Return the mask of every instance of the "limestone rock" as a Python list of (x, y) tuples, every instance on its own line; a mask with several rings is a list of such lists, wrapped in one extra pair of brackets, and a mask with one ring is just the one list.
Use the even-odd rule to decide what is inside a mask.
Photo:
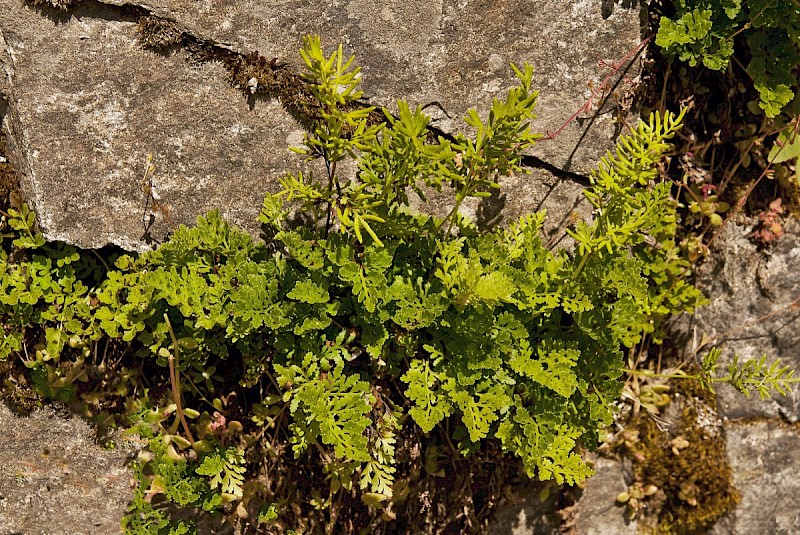
[[(188, 65), (181, 53), (165, 56), (142, 50), (136, 42), (136, 22), (119, 16), (109, 7), (80, 8), (65, 22), (57, 22), (13, 1), (1, 0), (0, 21), (10, 57), (11, 88), (6, 126), (9, 131), (9, 155), (23, 178), (23, 190), (36, 208), (47, 239), (68, 241), (90, 248), (112, 243), (131, 249), (141, 249), (146, 196), (141, 187), (147, 154), (152, 153), (157, 167), (152, 179), (154, 191), (169, 208), (174, 223), (192, 223), (196, 216), (218, 206), (225, 216), (255, 232), (255, 218), (264, 192), (293, 161), (286, 139), (299, 128), (275, 100), (250, 110), (238, 92), (225, 83), (225, 70), (218, 64)], [(163, 216), (155, 230), (163, 235), (168, 223)]]
[(561, 518), (558, 514), (556, 500), (559, 489), (553, 482), (528, 481), (520, 488), (516, 488), (508, 501), (500, 506), (487, 530), (488, 533), (492, 533), (512, 535), (556, 535), (560, 533)]
[[(578, 501), (567, 511), (562, 511), (566, 524), (571, 527), (570, 533), (578, 535), (604, 535), (608, 534), (633, 535), (637, 534), (637, 523), (628, 521), (625, 517), (626, 509), (616, 504), (616, 496), (627, 488), (622, 464), (616, 461), (596, 456), (593, 461), (596, 474), (588, 479)], [(518, 490), (509, 502), (500, 507), (487, 531), (489, 533), (517, 535), (556, 535), (562, 532), (562, 524), (555, 498), (559, 490), (551, 482), (543, 483), (532, 481), (523, 488)], [(540, 500), (542, 487), (549, 484), (551, 488), (547, 499)]]
[[(536, 70), (533, 86), (540, 90), (538, 131), (554, 131), (590, 97), (589, 82), (598, 83), (601, 71), (597, 62), (619, 60), (639, 42), (639, 8), (630, 6), (607, 9), (599, 2), (565, 2), (546, 0), (533, 4), (520, 0), (496, 2), (440, 0), (372, 3), (364, 0), (337, 0), (321, 4), (300, 0), (258, 3), (238, 0), (215, 5), (169, 0), (155, 0), (144, 3), (154, 14), (176, 22), (194, 35), (210, 39), (244, 53), (255, 50), (300, 69), (302, 65), (298, 52), (303, 34), (318, 34), (329, 48), (343, 42), (346, 54), (355, 54), (363, 68), (365, 95), (373, 104), (391, 107), (401, 98), (420, 105), (431, 105), (427, 112), (439, 118), (437, 126), (448, 133), (463, 127), (460, 120), (471, 106), (487, 113), (493, 97), (501, 97), (516, 81), (508, 63), (530, 62)], [(610, 113), (605, 113), (581, 150), (579, 168), (586, 170), (607, 149)], [(540, 147), (540, 154), (561, 167), (584, 130), (575, 122), (561, 138)], [(102, 0), (115, 5), (136, 5), (135, 0)]]
[(800, 532), (800, 515), (798, 511), (797, 501), (800, 485), (797, 475), (800, 464), (800, 436), (796, 425), (791, 426), (774, 421), (732, 422), (726, 426), (728, 441), (728, 456), (734, 471), (734, 483), (741, 493), (742, 502), (733, 513), (719, 522), (711, 532), (714, 535), (742, 535), (756, 533), (766, 533), (781, 535)]
[(597, 457), (594, 464), (596, 474), (589, 479), (583, 494), (575, 507), (575, 535), (603, 535), (613, 533), (619, 535), (635, 535), (637, 531), (637, 523), (628, 521), (625, 517), (625, 508), (618, 505), (615, 499), (617, 495), (627, 489), (622, 465), (616, 461)]

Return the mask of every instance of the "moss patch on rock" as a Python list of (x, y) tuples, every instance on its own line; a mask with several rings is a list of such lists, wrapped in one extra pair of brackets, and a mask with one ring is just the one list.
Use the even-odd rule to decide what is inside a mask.
[(633, 468), (636, 483), (645, 488), (653, 484), (658, 490), (646, 500), (643, 512), (639, 519), (644, 530), (660, 533), (690, 534), (705, 532), (724, 514), (734, 509), (741, 497), (733, 484), (731, 467), (727, 456), (725, 432), (717, 415), (714, 394), (701, 388), (696, 381), (680, 381), (673, 385), (677, 390), (672, 397), (677, 418), (673, 425), (660, 427), (654, 418), (643, 412), (634, 418), (630, 427), (638, 430), (638, 441), (633, 441), (630, 448), (636, 461)]

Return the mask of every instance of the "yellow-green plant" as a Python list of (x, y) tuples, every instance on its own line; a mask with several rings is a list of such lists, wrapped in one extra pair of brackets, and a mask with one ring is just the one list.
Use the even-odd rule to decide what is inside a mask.
[[(530, 66), (513, 67), (519, 82), (502, 100), (495, 100), (486, 118), (471, 110), (466, 119), (475, 134), (430, 140), (427, 115), (400, 100), (397, 117), (384, 110), (385, 122), (375, 124), (371, 109), (358, 108), (358, 71), (339, 49), (326, 57), (317, 37), (304, 40), (305, 79), (319, 106), (320, 117), (307, 134), (301, 153), (325, 162), (324, 176), (288, 174), (279, 193), (266, 195), (260, 217), (268, 242), (259, 243), (212, 211), (192, 228), (180, 227), (159, 249), (142, 255), (121, 255), (107, 272), (84, 269), (88, 261), (73, 249), (57, 249), (28, 238), (33, 258), (14, 262), (0, 252), (0, 318), (9, 339), (1, 356), (20, 355), (40, 332), (49, 345), (46, 354), (25, 357), (33, 370), (71, 356), (70, 336), (129, 341), (143, 360), (173, 370), (160, 399), (139, 401), (128, 407), (151, 452), (139, 463), (137, 496), (125, 524), (129, 534), (189, 530), (150, 502), (158, 494), (179, 505), (224, 511), (227, 502), (256, 500), (258, 484), (249, 464), (285, 448), (327, 478), (327, 498), (319, 487), (290, 496), (262, 494), (261, 521), (280, 522), (290, 498), (306, 511), (327, 509), (331, 523), (342, 495), (355, 496), (372, 509), (389, 508), (409, 497), (409, 473), (398, 483), (400, 460), (435, 435), (444, 441), (425, 445), (432, 474), (442, 471), (437, 455), (472, 455), (492, 442), (522, 461), (529, 476), (577, 484), (593, 473), (577, 450), (596, 447), (623, 387), (623, 352), (649, 334), (658, 337), (661, 320), (675, 312), (691, 311), (705, 299), (683, 278), (689, 266), (675, 245), (676, 215), (668, 184), (658, 182), (656, 165), (684, 115), (656, 114), (619, 141), (616, 151), (604, 157), (585, 195), (595, 208), (592, 218), (570, 229), (576, 252), (548, 250), (540, 238), (545, 212), (527, 214), (506, 228), (483, 231), (462, 217), (457, 209), (466, 198), (487, 196), (507, 173), (521, 172), (521, 156), (539, 137), (529, 130), (536, 99)], [(444, 219), (417, 213), (408, 206), (410, 190), (424, 197), (426, 187), (453, 192), (453, 208)], [(240, 421), (227, 421), (220, 393), (232, 379), (241, 397), (255, 401)], [(11, 225), (35, 237), (29, 216), (18, 214)], [(140, 409), (169, 397), (174, 404), (160, 412)], [(344, 175), (340, 161), (354, 159), (357, 172)], [(214, 415), (191, 408), (212, 404)], [(257, 456), (246, 455), (259, 443), (264, 450)]]

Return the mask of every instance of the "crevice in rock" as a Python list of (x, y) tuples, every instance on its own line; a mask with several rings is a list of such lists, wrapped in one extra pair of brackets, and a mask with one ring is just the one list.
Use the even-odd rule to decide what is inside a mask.
[(25, 0), (27, 4), (42, 16), (46, 17), (57, 24), (67, 24), (72, 17), (79, 19), (85, 18), (98, 19), (113, 22), (136, 22), (139, 18), (151, 14), (148, 9), (133, 4), (115, 5), (95, 0)]
[[(5, 132), (0, 127), (0, 210), (5, 211), (11, 206), (16, 205), (19, 201), (19, 177), (10, 162), (6, 148), (6, 139)], [(0, 125), (2, 125), (8, 106), (8, 102), (5, 98), (0, 98)]]
[[(561, 170), (567, 173), (572, 165), (573, 159), (589, 133), (593, 125), (600, 115), (609, 107), (608, 99), (601, 99), (600, 103), (587, 121), (585, 121), (585, 127), (582, 123), (583, 131), (573, 148)], [(626, 77), (631, 68), (644, 52), (645, 48), (641, 47), (636, 53), (627, 63), (624, 69), (620, 69), (616, 74), (616, 79), (612, 85), (608, 88), (608, 95), (612, 95), (616, 93), (620, 85)], [(618, 122), (615, 127), (613, 135), (613, 139), (617, 139), (622, 131), (622, 124)]]
[(585, 187), (591, 187), (591, 182), (588, 176), (578, 173), (560, 168), (552, 163), (547, 162), (536, 156), (530, 155), (525, 155), (522, 160), (522, 164), (528, 167), (542, 169), (548, 172), (560, 180), (565, 180), (577, 183)]

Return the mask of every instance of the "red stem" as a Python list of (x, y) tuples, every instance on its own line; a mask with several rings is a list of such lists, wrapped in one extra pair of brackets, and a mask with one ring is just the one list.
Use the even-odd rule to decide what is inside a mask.
[(553, 133), (548, 132), (546, 136), (537, 141), (540, 142), (554, 139), (563, 132), (566, 127), (582, 113), (586, 112), (591, 106), (596, 97), (609, 85), (611, 80), (626, 62), (638, 53), (654, 36), (650, 36), (641, 42), (627, 53), (617, 65), (612, 70), (605, 78), (597, 89), (593, 90), (592, 94), (585, 104), (564, 122), (560, 128)]

